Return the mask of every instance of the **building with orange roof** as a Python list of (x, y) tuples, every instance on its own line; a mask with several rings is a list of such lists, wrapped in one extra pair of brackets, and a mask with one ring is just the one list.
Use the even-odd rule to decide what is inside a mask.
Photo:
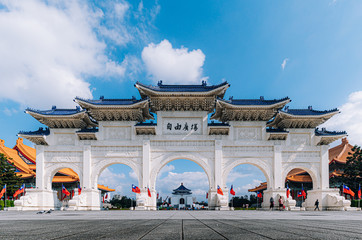
[[(16, 174), (21, 177), (25, 184), (27, 188), (35, 188), (36, 172), (36, 150), (33, 148), (24, 144), (22, 138), (17, 138), (16, 145), (12, 148), (6, 147), (4, 140), (0, 139), (0, 153), (4, 154), (7, 159), (8, 159), (9, 163), (13, 163), (16, 168)], [(80, 180), (78, 174), (70, 168), (65, 168), (58, 171), (53, 178), (52, 183), (53, 189), (57, 189), (60, 190), (63, 184), (67, 189), (76, 189)], [(106, 192), (112, 192), (116, 190), (103, 185), (98, 184), (98, 189), (102, 191), (102, 195)]]

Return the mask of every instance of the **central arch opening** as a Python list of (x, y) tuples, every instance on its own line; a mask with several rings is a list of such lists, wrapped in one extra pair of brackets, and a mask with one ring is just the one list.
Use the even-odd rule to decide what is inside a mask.
[(101, 208), (111, 209), (115, 210), (124, 209), (129, 209), (135, 207), (136, 201), (136, 196), (134, 192), (132, 192), (132, 184), (137, 185), (139, 184), (138, 176), (133, 170), (132, 168), (124, 164), (115, 163), (108, 165), (101, 170), (97, 180), (97, 188), (101, 191), (100, 198), (100, 204)]
[(208, 208), (207, 194), (209, 190), (210, 183), (207, 175), (204, 169), (199, 165), (191, 160), (181, 159), (177, 159), (171, 161), (161, 168), (157, 176), (155, 188), (157, 191), (157, 205), (159, 209), (164, 210), (164, 209), (171, 210), (199, 210)]
[[(238, 165), (231, 170), (227, 177), (226, 183), (229, 190), (230, 197), (229, 200), (229, 206), (237, 210), (244, 209), (253, 209), (260, 208), (263, 201), (263, 191), (267, 189), (268, 185), (267, 178), (261, 169), (254, 165), (245, 163)], [(231, 194), (230, 190), (232, 185), (234, 193), (235, 191), (235, 196)]]

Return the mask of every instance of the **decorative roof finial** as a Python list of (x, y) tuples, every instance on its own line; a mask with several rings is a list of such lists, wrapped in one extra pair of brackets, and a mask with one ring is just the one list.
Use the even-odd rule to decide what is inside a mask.
[(312, 107), (313, 106), (308, 106), (308, 110), (313, 110)]
[(264, 101), (262, 100), (264, 100), (264, 96), (260, 96), (260, 100)]
[(230, 96), (229, 99), (230, 101), (233, 100), (233, 96)]
[(52, 110), (55, 110), (56, 108), (56, 106), (54, 104), (52, 107)]
[(182, 185), (183, 185), (182, 181), (181, 184)]
[(76, 106), (77, 113), (78, 112), (80, 111), (80, 106)]
[(136, 97), (134, 96), (132, 96), (132, 100), (136, 100)]
[(288, 112), (289, 108), (289, 106), (285, 106), (285, 107), (284, 111), (287, 112)]
[(162, 86), (162, 80), (159, 80), (157, 84), (158, 86)]
[(206, 80), (202, 80), (202, 86), (206, 86), (207, 84)]
[(103, 100), (104, 98), (104, 96), (100, 96), (100, 100)]

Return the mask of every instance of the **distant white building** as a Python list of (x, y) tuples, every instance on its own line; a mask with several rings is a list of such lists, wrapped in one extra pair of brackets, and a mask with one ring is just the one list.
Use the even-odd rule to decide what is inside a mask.
[(171, 205), (176, 208), (180, 209), (187, 208), (191, 208), (193, 205), (195, 201), (195, 198), (192, 197), (192, 193), (190, 189), (186, 188), (181, 182), (181, 185), (176, 189), (174, 189), (172, 194), (171, 201)]

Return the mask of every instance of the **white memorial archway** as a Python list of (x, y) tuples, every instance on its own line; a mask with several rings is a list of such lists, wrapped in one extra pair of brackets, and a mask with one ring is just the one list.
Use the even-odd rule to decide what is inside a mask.
[[(73, 210), (100, 210), (99, 192), (97, 185), (99, 174), (108, 166), (119, 163), (131, 167), (137, 174), (141, 191), (137, 196), (137, 210), (156, 210), (156, 178), (161, 168), (171, 161), (178, 159), (185, 159), (195, 162), (204, 169), (209, 181), (209, 209), (228, 210), (228, 194), (218, 195), (216, 190), (218, 185), (227, 193), (226, 179), (232, 169), (241, 164), (250, 164), (258, 167), (264, 173), (269, 188), (264, 192), (265, 198), (282, 196), (291, 210), (295, 205), (292, 199), (286, 199), (285, 178), (289, 171), (295, 168), (305, 169), (313, 178), (313, 189), (308, 196), (306, 203), (307, 210), (313, 206), (315, 199), (319, 199), (322, 209), (344, 207), (345, 201), (338, 196), (338, 190), (329, 188), (328, 153), (329, 143), (346, 135), (346, 132), (331, 132), (315, 128), (339, 112), (337, 109), (322, 111), (307, 109), (289, 109), (284, 106), (290, 102), (289, 98), (266, 100), (262, 97), (258, 99), (224, 99), (225, 92), (229, 86), (227, 82), (209, 87), (204, 81), (201, 85), (165, 85), (161, 82), (156, 86), (149, 86), (136, 82), (135, 87), (140, 91), (140, 99), (107, 99), (91, 100), (76, 98), (75, 102), (81, 106), (74, 109), (58, 109), (54, 107), (47, 111), (27, 109), (26, 112), (49, 127), (50, 131), (20, 132), (19, 136), (34, 142), (37, 150), (36, 189), (29, 189), (28, 194), (17, 202), (15, 209), (20, 210), (45, 209), (53, 208), (57, 205), (51, 187), (51, 177), (59, 169), (69, 167), (77, 172), (81, 180), (82, 194), (74, 198), (70, 204)], [(148, 197), (146, 186), (150, 187), (152, 197)], [(150, 121), (154, 118), (157, 114), (157, 123)], [(212, 121), (208, 121), (210, 113)]]

